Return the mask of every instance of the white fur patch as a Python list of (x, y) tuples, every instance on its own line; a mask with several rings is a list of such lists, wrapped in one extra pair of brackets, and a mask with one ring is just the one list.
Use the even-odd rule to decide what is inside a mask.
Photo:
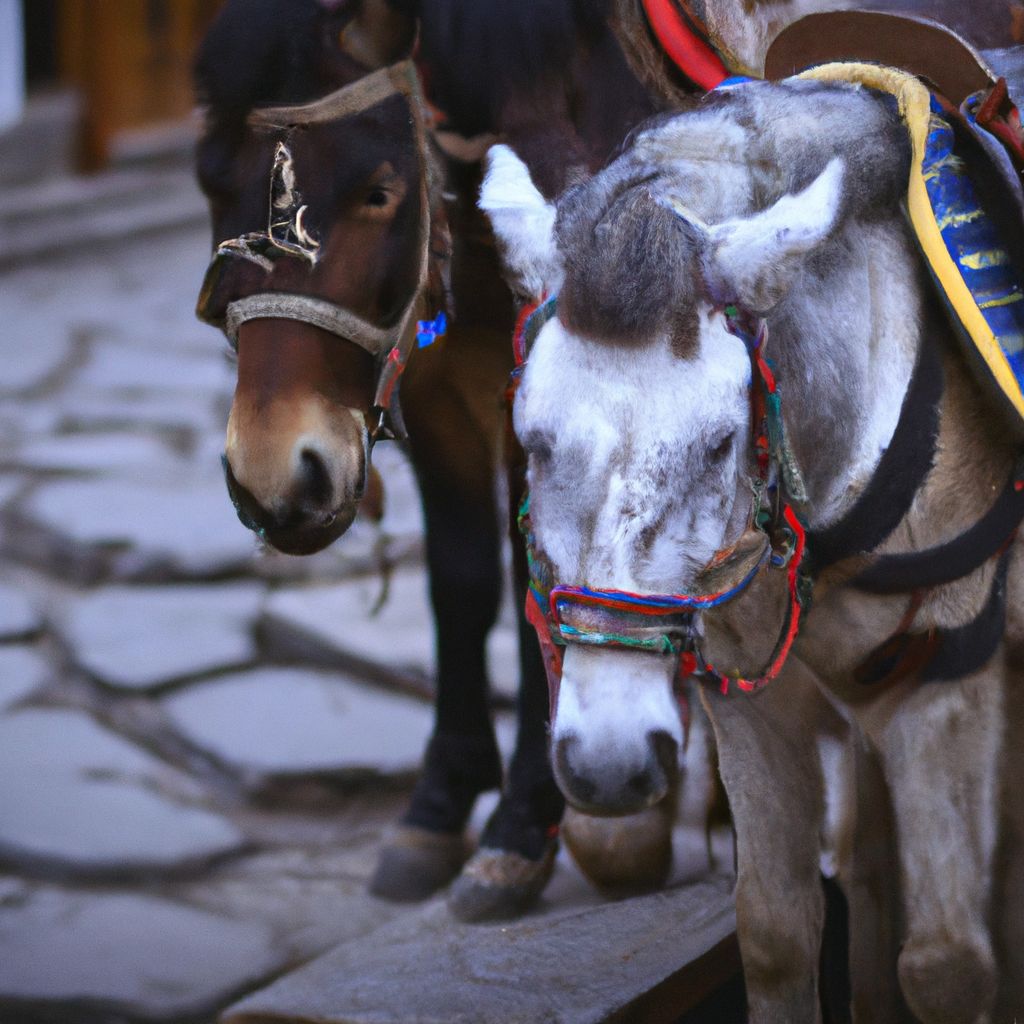
[[(530, 457), (529, 475), (537, 540), (562, 583), (647, 592), (685, 591), (697, 573), (726, 542), (731, 523), (727, 502), (744, 490), (744, 516), (749, 509), (749, 358), (742, 342), (725, 331), (721, 318), (704, 307), (700, 356), (684, 361), (674, 354), (666, 337), (646, 345), (610, 346), (574, 336), (557, 320), (550, 321), (536, 339), (514, 407), (515, 427)], [(734, 450), (711, 472), (702, 469), (705, 452), (734, 436)]]
[(486, 172), (477, 205), (488, 215), (502, 251), (504, 269), (511, 288), (525, 296), (537, 299), (546, 292), (553, 295), (560, 287), (563, 273), (554, 238), (555, 206), (546, 202), (532, 181), (527, 167), (506, 144), (498, 144), (489, 150), (486, 159)]
[(678, 704), (673, 692), (676, 661), (663, 656), (608, 648), (594, 649), (574, 645), (567, 648), (556, 716), (552, 726), (553, 741), (575, 737), (574, 762), (584, 770), (600, 773), (603, 765), (631, 765), (638, 771), (643, 769), (649, 756), (648, 733), (660, 731), (668, 733), (682, 749), (684, 739)]

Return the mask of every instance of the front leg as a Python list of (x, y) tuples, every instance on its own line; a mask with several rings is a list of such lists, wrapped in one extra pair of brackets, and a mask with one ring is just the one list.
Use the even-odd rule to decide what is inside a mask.
[(549, 698), (547, 678), (536, 635), (522, 613), (529, 577), (524, 543), (517, 526), (518, 505), (526, 487), (523, 454), (508, 431), (506, 454), (509, 489), (509, 528), (513, 554), (514, 598), (516, 603), (519, 650), (520, 683), (517, 705), (517, 741), (502, 798), (487, 824), (478, 851), (454, 885), (449, 898), (449, 909), (462, 920), (478, 921), (508, 917), (522, 912), (538, 898), (552, 874), (557, 846), (557, 830), (566, 804), (552, 776), (549, 748)]
[(998, 775), (1003, 721), (1003, 667), (1000, 653), (983, 670), (960, 680), (923, 684), (901, 701), (878, 739), (896, 816), (907, 932), (899, 961), (900, 985), (911, 1009), (923, 1024), (977, 1024), (990, 1020), (997, 979), (988, 919), (997, 824)]
[(783, 675), (754, 697), (739, 693), (726, 697), (709, 689), (701, 694), (714, 728), (721, 773), (730, 802), (737, 837), (737, 930), (746, 984), (750, 1024), (817, 1024), (821, 1021), (818, 992), (818, 966), (825, 906), (820, 878), (820, 838), (824, 815), (823, 781), (815, 741), (815, 728), (824, 703), (807, 670), (792, 659)]
[(423, 769), (402, 822), (382, 850), (370, 891), (391, 899), (422, 899), (452, 881), (461, 869), (469, 852), (462, 834), (479, 793), (502, 786), (502, 768), (491, 720), (485, 652), (486, 638), (498, 615), (501, 579), (497, 515), (490, 486), (471, 488), (472, 481), (451, 473), (444, 449), (435, 451), (429, 463), (420, 455), (416, 465), (423, 500), (431, 602), (434, 610), (437, 690), (434, 728), (424, 758)]
[(915, 1018), (910, 1014), (901, 994), (896, 968), (901, 936), (900, 888), (897, 861), (895, 828), (888, 787), (877, 755), (859, 734), (847, 749), (850, 790), (845, 798), (853, 811), (843, 830), (842, 851), (840, 855), (840, 878), (850, 909), (850, 966), (853, 1021), (857, 1024), (912, 1024)]
[(437, 693), (434, 730), (426, 751), (422, 774), (400, 826), (382, 850), (371, 891), (393, 899), (422, 899), (449, 883), (459, 873), (468, 853), (463, 832), (478, 794), (501, 786), (502, 766), (492, 726), (486, 664), (486, 638), (498, 615), (502, 577), (500, 558), (501, 528), (495, 497), (497, 438), (501, 421), (500, 390), (504, 367), (485, 338), (455, 330), (436, 350), (428, 350), (411, 365), (403, 381), (402, 401), (410, 438), (410, 451), (423, 502), (427, 564), (435, 627)]

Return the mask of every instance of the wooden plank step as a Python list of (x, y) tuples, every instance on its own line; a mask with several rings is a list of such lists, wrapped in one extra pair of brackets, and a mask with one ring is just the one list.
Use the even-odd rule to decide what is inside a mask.
[(551, 906), (514, 923), (466, 926), (455, 921), (439, 900), (383, 927), (358, 942), (346, 943), (227, 1009), (220, 1024), (543, 1024), (598, 1024), (623, 1021), (674, 1022), (739, 970), (731, 879), (714, 877), (642, 897), (581, 907)]

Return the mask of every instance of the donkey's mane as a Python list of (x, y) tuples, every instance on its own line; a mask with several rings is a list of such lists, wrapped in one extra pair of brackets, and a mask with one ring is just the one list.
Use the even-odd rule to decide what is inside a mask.
[[(691, 303), (699, 271), (696, 238), (659, 197), (666, 191), (665, 177), (625, 156), (601, 175), (567, 193), (559, 204), (556, 230), (558, 246), (565, 259), (565, 280), (560, 296), (560, 315), (571, 328), (588, 337), (624, 341), (634, 338), (649, 338), (669, 329), (680, 356), (691, 353), (695, 340)], [(680, 322), (678, 310), (691, 310), (686, 323)]]

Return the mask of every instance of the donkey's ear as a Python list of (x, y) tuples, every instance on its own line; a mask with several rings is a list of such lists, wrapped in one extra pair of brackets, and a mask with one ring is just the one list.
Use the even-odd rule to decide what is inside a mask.
[(842, 203), (843, 161), (835, 157), (809, 186), (798, 194), (784, 196), (768, 209), (745, 218), (732, 219), (710, 227), (707, 232), (706, 269), (712, 292), (720, 300), (736, 303), (750, 312), (763, 314), (772, 309), (786, 294), (805, 257), (828, 238), (837, 224)]
[(491, 147), (486, 158), (486, 170), (478, 205), (489, 217), (502, 254), (506, 279), (515, 292), (530, 298), (538, 298), (543, 294), (557, 291), (562, 279), (562, 269), (554, 235), (556, 207), (545, 200), (534, 184), (525, 165), (508, 146), (501, 144)]

